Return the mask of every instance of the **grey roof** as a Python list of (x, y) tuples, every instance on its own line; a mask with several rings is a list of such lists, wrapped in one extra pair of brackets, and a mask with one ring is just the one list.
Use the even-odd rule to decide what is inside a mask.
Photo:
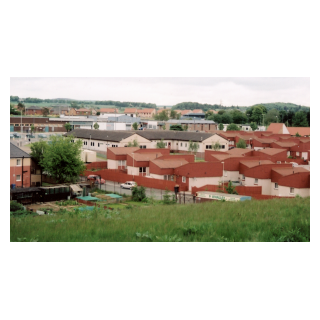
[[(132, 123), (136, 122), (139, 123), (141, 122), (141, 118), (139, 117), (132, 117), (124, 115), (123, 116), (113, 117), (111, 116), (107, 118), (107, 121), (110, 122), (121, 122)], [(100, 121), (106, 121), (101, 119), (100, 119)]]
[(10, 189), (10, 192), (11, 194), (16, 193), (20, 193), (35, 192), (40, 192), (41, 190), (40, 188), (36, 187), (31, 187), (27, 188), (20, 188)]
[(167, 140), (175, 140), (200, 142), (214, 135), (215, 133), (192, 132), (184, 131), (174, 131), (168, 130), (170, 131), (160, 130), (153, 130), (147, 131), (149, 130), (145, 131), (141, 131), (136, 134), (138, 134), (143, 137), (149, 140), (158, 140), (162, 139)]
[(42, 108), (43, 107), (33, 106), (29, 106), (31, 107), (26, 107), (26, 110), (41, 110)]
[(204, 120), (200, 119), (192, 120), (183, 120), (185, 119), (177, 120), (171, 120), (173, 119), (169, 120), (168, 119), (167, 123), (172, 124), (179, 124), (183, 123), (187, 124), (191, 123), (189, 124), (217, 124), (214, 121), (210, 120)]
[(162, 140), (160, 139), (168, 140), (191, 141), (195, 141), (199, 142), (203, 141), (217, 133), (189, 132), (185, 131), (181, 131), (149, 130), (142, 131), (138, 130), (137, 131), (127, 130), (106, 130), (76, 129), (72, 131), (65, 134), (65, 136), (72, 135), (75, 137), (85, 139), (90, 139), (90, 133), (91, 135), (91, 139), (95, 140), (110, 141), (120, 142), (121, 140), (129, 137), (134, 134), (140, 135), (142, 137), (149, 140)]
[(21, 158), (23, 157), (27, 158), (31, 158), (31, 156), (27, 153), (18, 147), (11, 143), (10, 144), (10, 158)]
[(74, 137), (84, 139), (90, 139), (90, 135), (91, 135), (91, 139), (95, 140), (110, 141), (120, 142), (120, 141), (129, 137), (135, 133), (136, 132), (129, 131), (107, 130), (101, 130), (81, 129), (75, 129), (65, 134), (65, 136), (73, 135)]

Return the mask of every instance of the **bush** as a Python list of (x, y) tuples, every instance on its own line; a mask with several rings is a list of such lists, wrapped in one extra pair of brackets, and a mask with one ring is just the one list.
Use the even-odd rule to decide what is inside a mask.
[(10, 201), (10, 212), (14, 212), (22, 210), (24, 210), (23, 206), (19, 203), (15, 201)]
[(168, 188), (167, 190), (166, 188), (165, 193), (163, 197), (163, 203), (166, 204), (172, 204), (176, 203), (176, 199), (175, 195), (172, 195), (172, 197), (170, 196)]
[(141, 201), (146, 198), (145, 187), (142, 186), (138, 187), (140, 186), (136, 186), (132, 188), (132, 200), (135, 201)]

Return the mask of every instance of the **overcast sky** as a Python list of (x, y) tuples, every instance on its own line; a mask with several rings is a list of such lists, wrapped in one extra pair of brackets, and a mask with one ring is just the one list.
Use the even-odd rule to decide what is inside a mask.
[(10, 95), (18, 96), (22, 98), (28, 97), (45, 99), (64, 98), (83, 100), (110, 100), (154, 103), (158, 105), (173, 105), (182, 102), (195, 102), (213, 104), (222, 104), (226, 106), (236, 105), (241, 106), (248, 106), (259, 103), (288, 102), (306, 106), (310, 106), (310, 78), (263, 78), (243, 77), (231, 78), (128, 78), (35, 78), (11, 78), (10, 89)]

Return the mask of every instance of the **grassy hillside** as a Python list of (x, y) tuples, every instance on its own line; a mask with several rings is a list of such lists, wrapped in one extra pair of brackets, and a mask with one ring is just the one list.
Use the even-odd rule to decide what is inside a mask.
[(53, 216), (41, 216), (11, 217), (10, 222), (10, 241), (117, 241), (133, 242), (138, 241), (211, 241), (215, 242), (230, 241), (310, 241), (310, 198), (294, 198), (292, 199), (277, 199), (261, 201), (247, 201), (235, 203), (223, 202), (213, 202), (191, 205), (156, 205), (148, 204), (137, 207), (130, 206), (112, 211), (101, 211), (83, 212), (78, 214), (58, 213)]

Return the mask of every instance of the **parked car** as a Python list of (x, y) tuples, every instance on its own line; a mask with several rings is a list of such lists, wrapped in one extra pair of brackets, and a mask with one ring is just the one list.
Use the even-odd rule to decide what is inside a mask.
[(128, 181), (120, 185), (120, 188), (127, 189), (133, 190), (131, 189), (134, 187), (138, 185), (133, 181)]
[(14, 135), (12, 134), (10, 134), (10, 139), (14, 137)]
[(26, 137), (29, 138), (35, 138), (35, 135), (31, 134), (27, 134)]
[(47, 138), (47, 135), (45, 134), (38, 134), (38, 138)]
[(95, 180), (95, 184), (105, 184), (105, 180), (101, 178), (101, 182), (100, 183), (100, 178), (99, 177)]
[[(97, 175), (89, 175), (87, 178), (87, 180), (90, 180), (95, 181), (96, 184), (100, 184), (100, 177)], [(101, 184), (105, 184), (105, 180), (101, 178)]]
[(16, 138), (21, 138), (21, 135), (17, 134), (18, 133), (13, 133), (13, 136)]

